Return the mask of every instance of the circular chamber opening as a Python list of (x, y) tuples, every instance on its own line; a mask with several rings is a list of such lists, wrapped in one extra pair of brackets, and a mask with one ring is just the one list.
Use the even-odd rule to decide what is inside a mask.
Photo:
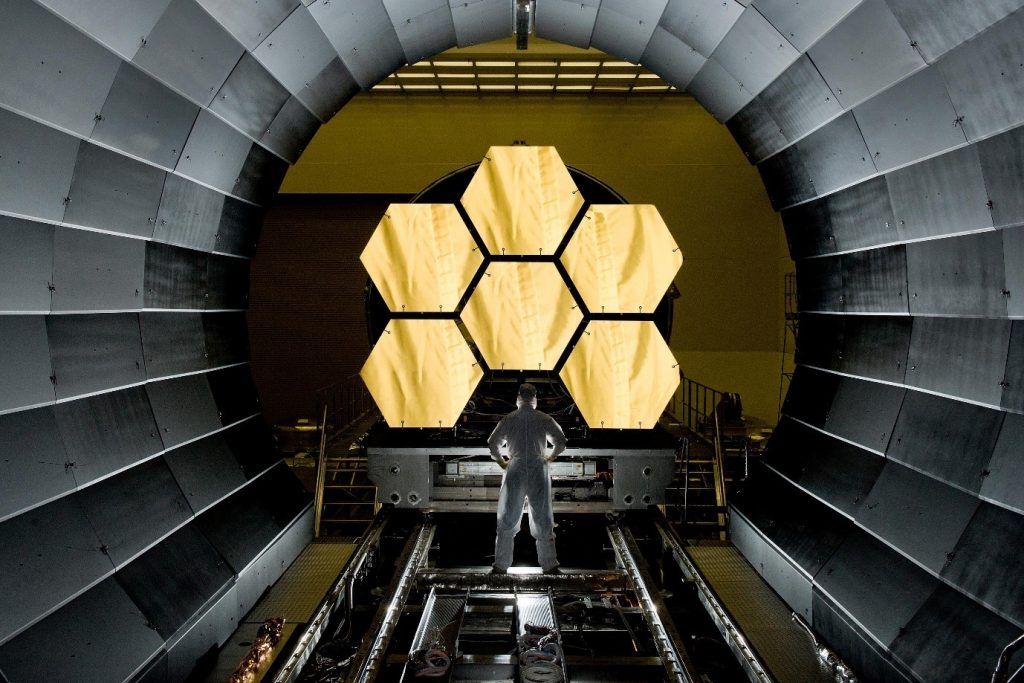
[(627, 505), (632, 505), (634, 500), (634, 498), (632, 494), (628, 494), (623, 497), (623, 502)]
[(395, 504), (399, 503), (401, 499), (401, 495), (396, 491), (397, 492), (392, 492), (390, 495), (390, 501)]
[(649, 466), (645, 466), (642, 471), (643, 476), (648, 477), (652, 474), (652, 468)]

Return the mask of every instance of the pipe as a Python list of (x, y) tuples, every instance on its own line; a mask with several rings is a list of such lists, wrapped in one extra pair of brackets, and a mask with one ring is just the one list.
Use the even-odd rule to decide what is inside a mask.
[(285, 663), (275, 676), (274, 683), (291, 683), (297, 679), (303, 667), (322, 636), (327, 624), (341, 600), (346, 598), (350, 615), (352, 588), (356, 576), (361, 570), (371, 550), (377, 547), (391, 509), (387, 507), (381, 509), (364, 535), (360, 544), (341, 573), (319, 605), (313, 616), (291, 650)]
[(640, 554), (632, 535), (617, 526), (608, 526), (608, 534), (619, 563), (624, 569), (638, 598), (659, 654), (671, 680), (680, 683), (692, 683), (701, 679), (694, 669), (685, 650), (681, 646), (681, 639), (672, 622), (668, 617), (668, 611), (662, 600), (654, 595), (649, 588), (653, 584), (653, 580), (645, 568), (638, 564), (635, 558)]
[(419, 526), (414, 542), (407, 546), (401, 560), (402, 568), (393, 586), (390, 599), (378, 612), (362, 642), (356, 659), (363, 658), (359, 665), (346, 679), (348, 683), (369, 683), (376, 679), (385, 661), (385, 657), (390, 640), (409, 596), (416, 582), (416, 571), (425, 561), (433, 539), (435, 528), (433, 524), (426, 523)]

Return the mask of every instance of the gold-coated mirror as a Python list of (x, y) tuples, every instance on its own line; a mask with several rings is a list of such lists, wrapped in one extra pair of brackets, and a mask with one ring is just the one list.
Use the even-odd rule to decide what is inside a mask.
[(683, 262), (682, 254), (656, 207), (652, 205), (593, 205), (589, 209), (568, 244), (561, 258), (566, 270), (591, 313), (651, 313), (662, 299)]
[(360, 259), (390, 310), (396, 312), (453, 312), (483, 260), (479, 248), (453, 205), (437, 204), (392, 204), (372, 235)]
[(397, 319), (391, 321), (373, 348), (360, 374), (388, 425), (392, 427), (450, 427), (454, 425), (473, 393), (483, 373), (454, 320)]
[(469, 184), (462, 198), (462, 204), (491, 255), (550, 255), (554, 253), (583, 205), (583, 198), (554, 147), (513, 146), (509, 147), (491, 147)]
[(491, 370), (549, 370), (553, 368), (584, 317), (554, 264), (550, 262), (494, 262), (489, 265), (462, 313), (462, 319)]
[(655, 425), (679, 384), (678, 364), (654, 323), (647, 321), (590, 321), (559, 374), (587, 423), (593, 428), (649, 429)]

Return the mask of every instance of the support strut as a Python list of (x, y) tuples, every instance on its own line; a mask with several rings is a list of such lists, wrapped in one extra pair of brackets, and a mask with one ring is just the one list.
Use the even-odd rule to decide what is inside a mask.
[(406, 602), (415, 584), (417, 569), (425, 562), (435, 531), (435, 525), (426, 523), (419, 526), (414, 540), (409, 541), (400, 560), (401, 569), (389, 592), (390, 598), (378, 611), (359, 648), (353, 668), (347, 679), (347, 683), (369, 683), (375, 680), (385, 662), (385, 657), (391, 637), (402, 613)]
[(701, 679), (694, 669), (685, 650), (681, 645), (682, 641), (672, 622), (666, 606), (659, 596), (651, 590), (654, 585), (652, 577), (645, 567), (637, 559), (640, 554), (631, 533), (617, 526), (613, 525), (608, 527), (607, 531), (618, 562), (623, 568), (638, 599), (656, 647), (671, 681), (678, 683), (693, 683)]

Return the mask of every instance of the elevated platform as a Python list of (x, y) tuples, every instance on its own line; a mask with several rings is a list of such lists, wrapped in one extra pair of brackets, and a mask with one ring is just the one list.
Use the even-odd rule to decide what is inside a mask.
[(724, 543), (685, 547), (685, 553), (738, 627), (773, 679), (782, 683), (836, 683), (836, 675), (819, 657), (808, 633), (791, 619), (792, 611), (756, 572), (733, 545)]
[(319, 604), (328, 592), (357, 546), (349, 543), (317, 542), (309, 545), (247, 615), (232, 636), (220, 651), (214, 666), (205, 679), (206, 683), (224, 683), (236, 670), (247, 655), (260, 627), (266, 620), (279, 617), (284, 618), (285, 622), (282, 638), (256, 672), (253, 683), (271, 679), (266, 676), (276, 668), (278, 657), (289, 650), (290, 641), (295, 633), (307, 625)]

